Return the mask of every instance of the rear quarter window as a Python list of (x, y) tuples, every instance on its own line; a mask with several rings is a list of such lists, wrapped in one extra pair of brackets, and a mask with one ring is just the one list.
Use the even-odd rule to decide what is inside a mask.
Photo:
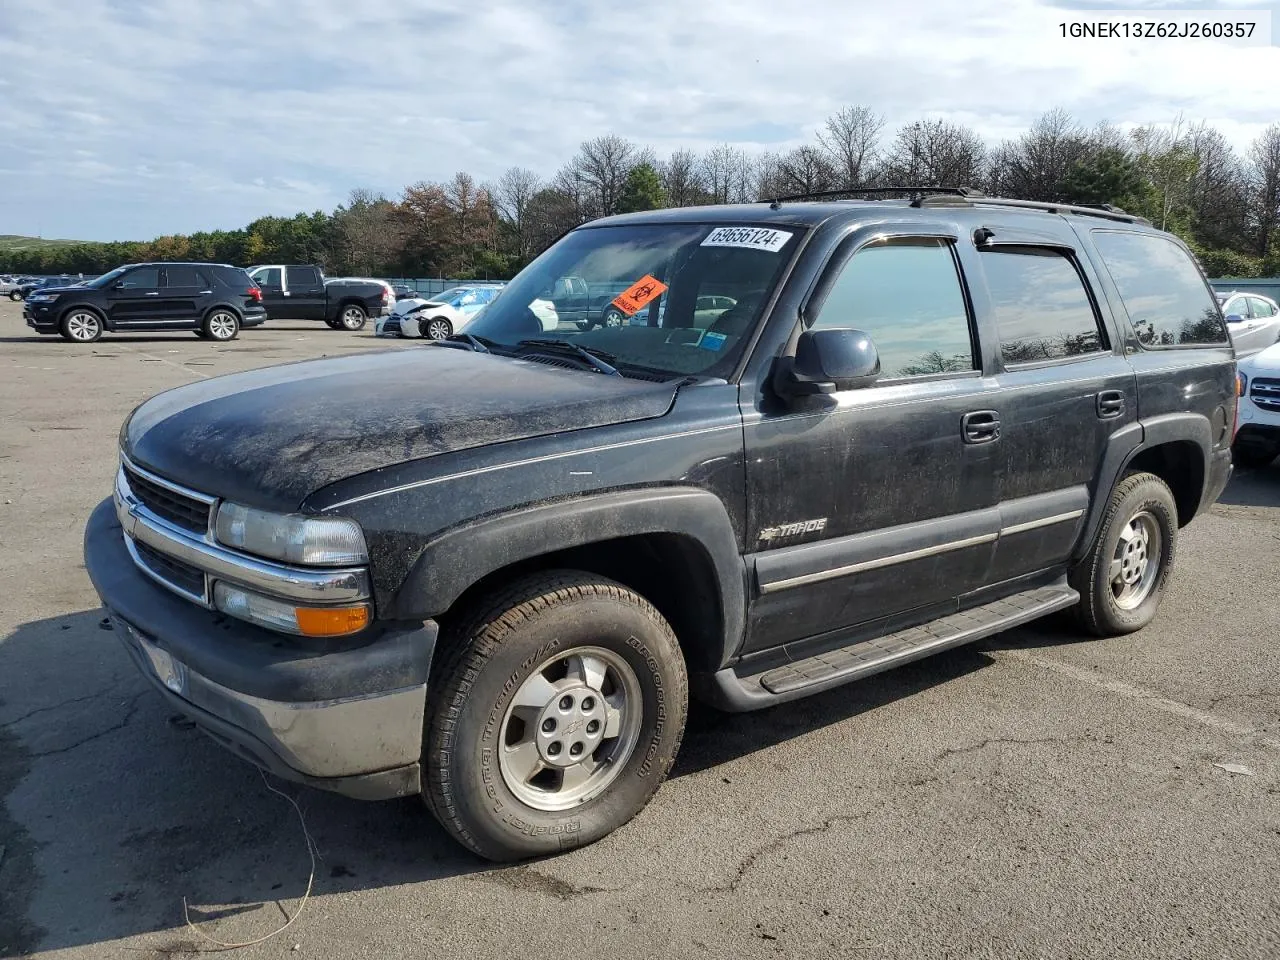
[(1229, 339), (1218, 304), (1188, 253), (1172, 240), (1156, 234), (1095, 230), (1091, 237), (1120, 295), (1137, 338), (1144, 347), (1155, 348), (1228, 343)]

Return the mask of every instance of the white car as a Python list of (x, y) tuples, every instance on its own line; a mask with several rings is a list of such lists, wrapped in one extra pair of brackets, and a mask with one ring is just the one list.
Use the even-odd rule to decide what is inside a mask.
[(442, 340), (462, 330), (471, 319), (493, 300), (502, 289), (502, 284), (486, 284), (452, 288), (429, 298), (410, 298), (396, 302), (390, 315), (375, 323), (375, 334), (381, 336), (398, 335), (402, 337)]
[(1238, 404), (1237, 430), (1233, 444), (1233, 461), (1238, 467), (1247, 469), (1266, 466), (1280, 454), (1280, 343), (1238, 360), (1237, 364), (1241, 393)]
[(1274, 300), (1257, 294), (1237, 291), (1217, 293), (1233, 345), (1239, 358), (1247, 357), (1265, 349), (1280, 341), (1280, 308)]

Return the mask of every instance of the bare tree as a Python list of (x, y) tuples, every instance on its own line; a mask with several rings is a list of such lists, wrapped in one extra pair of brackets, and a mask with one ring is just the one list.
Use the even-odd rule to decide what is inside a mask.
[(886, 178), (894, 185), (932, 185), (971, 186), (981, 181), (987, 151), (979, 135), (968, 127), (937, 119), (912, 122), (898, 132), (886, 162)]
[(1196, 236), (1211, 247), (1241, 248), (1240, 240), (1247, 235), (1248, 209), (1246, 182), (1240, 159), (1221, 132), (1203, 122), (1190, 128), (1187, 134), (1187, 146), (1195, 161), (1195, 170), (1190, 188), (1191, 227)]
[(1259, 257), (1266, 257), (1271, 251), (1272, 234), (1280, 224), (1280, 124), (1272, 124), (1253, 141), (1249, 151), (1247, 174), (1250, 220), (1255, 232), (1254, 250)]
[(522, 260), (527, 259), (532, 252), (526, 220), (528, 204), (541, 187), (541, 180), (533, 171), (519, 167), (510, 167), (500, 178), (492, 193), (497, 210), (510, 226), (516, 256)]
[(837, 171), (826, 154), (816, 147), (805, 145), (796, 148), (779, 158), (774, 175), (785, 193), (808, 194), (837, 189)]
[(837, 188), (854, 188), (866, 185), (872, 177), (882, 130), (885, 122), (882, 116), (863, 106), (847, 106), (828, 118), (818, 134), (818, 143), (834, 170)]
[(1059, 199), (1064, 178), (1073, 165), (1084, 160), (1093, 151), (1089, 134), (1076, 123), (1066, 110), (1054, 109), (1040, 116), (1026, 133), (1016, 141), (1003, 143), (991, 156), (989, 184), (993, 193), (1024, 199), (1051, 201)]
[(678, 149), (657, 167), (668, 202), (672, 206), (679, 207), (690, 206), (705, 202), (707, 194), (697, 156), (693, 151), (686, 149)]
[(619, 199), (631, 168), (641, 162), (652, 161), (652, 151), (646, 148), (642, 149), (630, 141), (615, 134), (607, 134), (584, 142), (575, 158), (570, 162), (569, 167), (590, 197), (599, 216), (607, 216), (616, 212)]
[(699, 171), (711, 203), (722, 204), (732, 202), (735, 195), (735, 186), (740, 182), (744, 161), (744, 151), (725, 142), (713, 148), (702, 157), (699, 166)]

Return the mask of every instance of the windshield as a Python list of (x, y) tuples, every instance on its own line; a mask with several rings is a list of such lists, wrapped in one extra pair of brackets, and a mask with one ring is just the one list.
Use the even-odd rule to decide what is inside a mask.
[(561, 340), (610, 355), (624, 374), (628, 367), (671, 376), (691, 375), (727, 376), (732, 370), (802, 234), (798, 227), (782, 229), (752, 225), (725, 226), (674, 223), (585, 228), (573, 231), (523, 270), (467, 327), (467, 333), (509, 348), (532, 338)]
[(455, 305), (457, 301), (470, 292), (470, 288), (451, 288), (435, 295), (429, 295), (429, 299), (434, 302)]
[(128, 268), (126, 265), (115, 269), (93, 280), (86, 282), (84, 286), (100, 289), (105, 287), (124, 273)]

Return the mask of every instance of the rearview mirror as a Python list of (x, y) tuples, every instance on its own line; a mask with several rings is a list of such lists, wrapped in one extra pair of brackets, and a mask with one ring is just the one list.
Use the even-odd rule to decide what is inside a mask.
[(873, 384), (880, 376), (880, 362), (877, 349), (867, 333), (854, 329), (805, 330), (799, 337), (794, 357), (787, 357), (778, 365), (774, 386), (782, 396), (811, 396), (864, 387)]

